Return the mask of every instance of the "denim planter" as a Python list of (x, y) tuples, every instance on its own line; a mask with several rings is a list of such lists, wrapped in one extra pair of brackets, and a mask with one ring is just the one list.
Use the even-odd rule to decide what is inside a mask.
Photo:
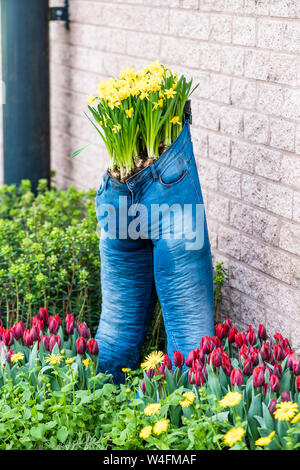
[(123, 367), (135, 368), (158, 296), (161, 304), (167, 337), (167, 352), (172, 359), (174, 350), (180, 350), (186, 358), (189, 351), (200, 345), (201, 336), (212, 336), (214, 331), (213, 286), (213, 275), (211, 255), (202, 195), (191, 141), (189, 121), (186, 121), (180, 134), (173, 143), (154, 163), (128, 179), (125, 183), (121, 183), (106, 172), (103, 177), (96, 198), (97, 217), (101, 227), (100, 254), (101, 260), (102, 312), (96, 337), (99, 347), (99, 371), (113, 373), (116, 383), (124, 380)]

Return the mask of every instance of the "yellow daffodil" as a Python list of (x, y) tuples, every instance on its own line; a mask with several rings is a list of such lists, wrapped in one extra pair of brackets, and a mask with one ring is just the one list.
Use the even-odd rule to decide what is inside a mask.
[(122, 368), (122, 372), (125, 373), (129, 371), (131, 369), (127, 368)]
[(242, 399), (242, 395), (238, 392), (228, 392), (219, 403), (222, 407), (233, 407), (237, 405), (241, 400)]
[(163, 352), (159, 351), (152, 351), (147, 357), (146, 355), (145, 361), (141, 364), (141, 368), (145, 370), (146, 372), (151, 369), (155, 369), (155, 367), (163, 361), (165, 355)]
[(297, 412), (298, 414), (299, 407), (297, 403), (294, 403), (290, 401), (286, 401), (288, 402), (282, 402), (276, 405), (276, 410), (274, 413), (274, 418), (279, 421), (288, 421), (294, 417)]
[(141, 100), (148, 99), (148, 91), (142, 91), (140, 95), (139, 96), (139, 97)]
[(131, 108), (127, 110), (126, 108), (125, 113), (128, 118), (131, 118), (133, 115), (134, 111), (132, 107)]
[(90, 105), (91, 104), (95, 101), (95, 97), (92, 95), (88, 95), (87, 99), (87, 103)]
[(91, 362), (89, 358), (85, 358), (87, 359), (83, 360), (83, 364), (87, 369), (89, 367)]
[(60, 354), (51, 354), (50, 356), (46, 358), (45, 362), (48, 363), (50, 363), (52, 365), (58, 365), (63, 360), (63, 356)]
[(141, 429), (140, 434), (139, 432), (139, 437), (145, 439), (146, 439), (151, 436), (152, 430), (152, 426), (148, 425), (150, 426), (147, 426)]
[(150, 403), (145, 407), (144, 412), (145, 415), (150, 416), (154, 415), (158, 413), (161, 407), (161, 404), (159, 403)]
[(167, 431), (169, 424), (169, 420), (167, 419), (165, 420), (161, 420), (155, 423), (153, 427), (153, 430), (154, 434), (158, 435), (162, 434), (162, 433)]
[(75, 360), (75, 358), (69, 358), (68, 359), (67, 358), (65, 362), (67, 363), (65, 364), (72, 364)]
[(298, 413), (291, 421), (292, 424), (295, 424), (299, 422), (300, 420), (300, 413)]
[(121, 128), (121, 125), (117, 124), (119, 125), (114, 125), (112, 129), (113, 133), (117, 134)]
[(194, 402), (196, 395), (192, 392), (186, 392), (181, 396), (185, 398), (185, 400), (181, 401), (179, 401), (179, 403), (184, 409), (184, 407), (188, 407)]
[(173, 88), (169, 88), (171, 89), (166, 89), (164, 93), (165, 93), (165, 94), (168, 99), (173, 98), (173, 97), (176, 93), (175, 89), (174, 91)]
[(24, 358), (24, 354), (21, 352), (20, 352), (13, 354), (11, 357), (11, 363), (15, 364), (16, 363), (23, 360)]
[(275, 431), (272, 431), (268, 436), (264, 437), (262, 437), (256, 440), (255, 443), (256, 446), (263, 447), (269, 445), (273, 439), (275, 435)]
[(179, 120), (179, 116), (174, 116), (170, 121), (171, 123), (176, 125), (177, 124), (181, 124)]
[(232, 428), (224, 435), (223, 439), (225, 443), (226, 444), (227, 444), (231, 447), (237, 442), (241, 440), (246, 432), (244, 428), (240, 427), (235, 427), (237, 428)]

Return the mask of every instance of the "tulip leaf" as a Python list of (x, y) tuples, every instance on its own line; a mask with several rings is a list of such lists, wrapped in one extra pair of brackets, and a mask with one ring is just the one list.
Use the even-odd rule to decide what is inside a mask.
[(280, 392), (281, 393), (284, 391), (289, 391), (290, 389), (291, 371), (288, 369), (286, 369), (284, 373), (280, 382), (281, 383)]
[(175, 383), (174, 378), (167, 367), (165, 369), (165, 376), (169, 393), (169, 394), (173, 393), (176, 387)]
[(29, 361), (29, 368), (32, 369), (35, 367), (36, 363), (37, 356), (38, 352), (38, 342), (36, 341), (34, 345), (30, 354)]
[(271, 414), (268, 408), (265, 403), (262, 403), (262, 408), (264, 423), (265, 427), (271, 431), (274, 429), (274, 422)]

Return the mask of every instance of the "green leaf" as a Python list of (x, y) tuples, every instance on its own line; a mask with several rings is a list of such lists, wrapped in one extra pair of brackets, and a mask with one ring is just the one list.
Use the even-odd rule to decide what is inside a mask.
[(67, 428), (63, 426), (63, 427), (60, 428), (57, 433), (57, 438), (60, 442), (64, 443), (68, 437), (69, 433), (69, 432)]
[(71, 154), (71, 158), (74, 158), (75, 157), (83, 151), (92, 145), (96, 143), (96, 141), (94, 141), (77, 150)]
[(174, 378), (170, 372), (168, 368), (165, 368), (165, 376), (167, 384), (167, 387), (169, 394), (173, 393), (176, 387)]

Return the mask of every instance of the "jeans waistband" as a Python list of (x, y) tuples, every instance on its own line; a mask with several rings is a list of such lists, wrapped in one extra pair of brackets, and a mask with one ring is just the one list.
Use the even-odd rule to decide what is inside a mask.
[(182, 129), (182, 130), (178, 136), (168, 149), (153, 163), (127, 179), (125, 183), (122, 183), (115, 178), (111, 176), (107, 169), (104, 175), (104, 185), (106, 186), (109, 181), (116, 190), (127, 192), (137, 186), (142, 184), (150, 179), (156, 179), (161, 170), (167, 166), (178, 157), (188, 159), (191, 157), (192, 151), (192, 145), (190, 131), (189, 120), (186, 120)]

